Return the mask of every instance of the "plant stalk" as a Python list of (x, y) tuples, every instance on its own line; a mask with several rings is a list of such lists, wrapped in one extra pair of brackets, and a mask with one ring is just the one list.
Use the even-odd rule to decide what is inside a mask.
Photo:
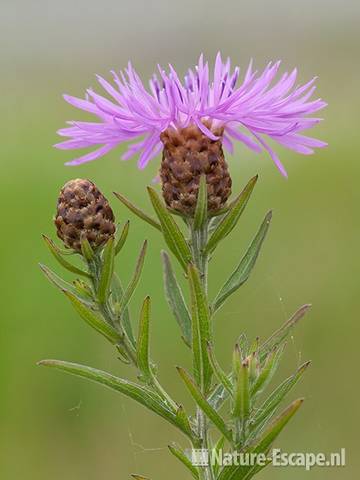
[[(208, 289), (208, 257), (205, 253), (205, 247), (207, 243), (209, 223), (207, 220), (201, 229), (195, 229), (193, 223), (189, 223), (189, 227), (191, 236), (191, 245), (193, 261), (199, 272), (204, 292), (207, 297)], [(208, 428), (208, 423), (204, 413), (199, 407), (197, 407), (196, 416), (196, 428), (199, 439), (199, 444), (198, 448), (210, 451), (211, 447), (209, 443)], [(200, 479), (203, 480), (214, 480), (214, 475), (211, 465), (200, 467), (199, 471)], [(199, 386), (204, 396), (207, 394), (204, 390), (204, 379), (201, 379), (201, 384)]]

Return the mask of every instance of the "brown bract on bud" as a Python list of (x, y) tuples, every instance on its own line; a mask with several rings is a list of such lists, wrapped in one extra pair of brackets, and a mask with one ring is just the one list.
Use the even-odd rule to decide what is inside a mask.
[[(201, 175), (205, 173), (208, 193), (208, 212), (215, 212), (225, 206), (227, 200), (231, 193), (231, 178), (229, 174), (222, 147), (223, 128), (211, 129), (215, 136), (219, 136), (219, 140), (213, 140), (208, 137), (195, 125), (191, 125), (179, 130), (169, 128), (161, 134), (161, 139), (164, 146), (160, 174), (162, 185), (163, 196), (167, 205), (183, 214), (192, 216), (195, 210)], [(210, 129), (210, 125), (205, 125)]]
[(74, 179), (66, 183), (61, 190), (58, 200), (55, 221), (58, 237), (64, 242), (65, 246), (81, 253), (81, 239), (86, 238), (94, 249), (106, 243), (109, 238), (114, 235), (115, 231), (114, 216), (111, 208), (107, 200), (93, 182), (85, 179)]

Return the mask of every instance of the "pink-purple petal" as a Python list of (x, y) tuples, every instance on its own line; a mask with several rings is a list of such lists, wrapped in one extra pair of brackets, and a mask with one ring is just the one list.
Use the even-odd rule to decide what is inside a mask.
[[(65, 100), (74, 107), (94, 115), (98, 121), (92, 122), (69, 122), (69, 126), (58, 131), (58, 135), (69, 138), (55, 145), (61, 149), (75, 149), (103, 145), (98, 149), (68, 163), (74, 165), (97, 159), (122, 142), (136, 141), (122, 157), (127, 158), (139, 153), (139, 168), (143, 168), (161, 149), (160, 133), (168, 128), (183, 128), (194, 122), (206, 136), (215, 141), (219, 138), (203, 122), (210, 121), (216, 127), (224, 127), (223, 143), (226, 150), (233, 151), (233, 139), (241, 142), (248, 148), (259, 153), (264, 147), (284, 176), (286, 172), (274, 150), (264, 140), (263, 136), (270, 138), (277, 143), (305, 155), (312, 153), (314, 148), (325, 147), (325, 142), (299, 134), (315, 125), (321, 120), (312, 115), (325, 107), (326, 103), (320, 99), (312, 100), (316, 77), (302, 85), (295, 86), (297, 75), (297, 69), (278, 77), (280, 62), (269, 63), (260, 74), (253, 69), (251, 60), (241, 83), (239, 79), (239, 67), (232, 69), (229, 57), (224, 62), (219, 51), (216, 57), (212, 76), (208, 64), (201, 53), (196, 68), (190, 68), (182, 83), (173, 65), (169, 65), (169, 74), (159, 65), (160, 80), (154, 75), (149, 83), (150, 90), (146, 89), (142, 81), (130, 62), (124, 72), (112, 73), (113, 83), (97, 75), (99, 84), (107, 94), (107, 98), (89, 89), (84, 100), (64, 94)], [(240, 130), (246, 128), (256, 141)]]
[(77, 158), (65, 163), (65, 165), (70, 166), (80, 165), (97, 159), (106, 154), (116, 146), (111, 144), (110, 144), (102, 146), (98, 149), (78, 158)]

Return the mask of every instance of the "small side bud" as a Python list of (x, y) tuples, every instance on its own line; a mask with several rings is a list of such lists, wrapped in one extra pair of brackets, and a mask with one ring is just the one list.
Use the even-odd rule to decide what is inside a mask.
[(66, 183), (61, 190), (59, 195), (55, 220), (55, 225), (57, 229), (57, 235), (64, 243), (66, 247), (74, 250), (79, 253), (82, 253), (81, 243), (85, 239), (94, 250), (99, 247), (104, 245), (115, 232), (114, 215), (108, 201), (92, 181), (84, 179), (74, 179)]

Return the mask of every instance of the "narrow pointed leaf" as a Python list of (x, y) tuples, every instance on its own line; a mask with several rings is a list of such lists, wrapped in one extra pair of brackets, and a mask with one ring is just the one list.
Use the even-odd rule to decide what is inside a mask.
[(235, 418), (243, 420), (248, 418), (249, 414), (250, 404), (249, 381), (249, 366), (247, 360), (243, 361), (240, 360), (239, 364), (236, 367), (235, 373), (234, 388), (234, 400), (233, 415)]
[(130, 315), (129, 310), (127, 306), (121, 311), (120, 310), (121, 301), (124, 295), (124, 291), (120, 280), (117, 274), (115, 272), (113, 275), (111, 287), (112, 297), (114, 308), (115, 313), (118, 318), (124, 332), (124, 333), (131, 344), (134, 348), (136, 345), (136, 341), (133, 332), (132, 328)]
[(232, 436), (231, 431), (227, 427), (225, 422), (217, 412), (207, 401), (193, 380), (185, 370), (180, 367), (176, 367), (180, 375), (188, 389), (191, 395), (196, 402), (199, 407), (224, 436), (231, 442)]
[(252, 270), (254, 267), (259, 254), (260, 250), (269, 228), (272, 215), (270, 211), (266, 216), (259, 230), (249, 246), (247, 251), (237, 267), (223, 286), (215, 298), (213, 306), (213, 311), (218, 310), (223, 304), (227, 298), (245, 283), (248, 279)]
[[(225, 445), (226, 438), (223, 436), (221, 436), (219, 440), (217, 442), (214, 448), (216, 454), (218, 455), (224, 449)], [(217, 462), (216, 461), (213, 467), (215, 476), (216, 479), (220, 468), (220, 464)]]
[(92, 301), (94, 300), (94, 296), (93, 292), (91, 288), (87, 283), (82, 280), (76, 278), (73, 282), (74, 288), (76, 290), (77, 294), (83, 297), (88, 300)]
[(192, 435), (192, 431), (188, 416), (187, 415), (182, 405), (179, 405), (176, 412), (176, 416), (179, 424), (181, 424), (183, 427), (184, 431), (188, 431), (190, 436)]
[(114, 192), (114, 195), (132, 212), (140, 218), (158, 230), (161, 231), (161, 227), (159, 223), (154, 219), (148, 215), (143, 211), (139, 208), (133, 204), (126, 198), (121, 194), (119, 193)]
[(141, 274), (144, 263), (147, 247), (147, 241), (145, 241), (140, 252), (135, 269), (133, 276), (129, 284), (124, 292), (123, 296), (120, 303), (120, 311), (122, 315), (129, 302), (137, 286), (140, 279)]
[(94, 252), (89, 242), (86, 237), (85, 237), (81, 239), (81, 251), (84, 258), (89, 262), (93, 261), (95, 257), (95, 256)]
[[(39, 266), (42, 271), (51, 283), (54, 285), (63, 292), (64, 291), (68, 291), (74, 294), (75, 295), (79, 295), (79, 292), (75, 289), (73, 285), (67, 282), (60, 277), (56, 274), (49, 268), (43, 264), (39, 264)], [(82, 296), (81, 300), (87, 301), (90, 299), (88, 298), (83, 298), (83, 296)]]
[(298, 399), (291, 403), (273, 422), (266, 430), (263, 434), (261, 438), (252, 450), (257, 453), (263, 452), (265, 453), (289, 421), (297, 411), (303, 403), (304, 399)]
[(279, 348), (272, 351), (268, 356), (266, 360), (265, 364), (260, 373), (258, 377), (254, 383), (251, 389), (251, 394), (254, 396), (264, 390), (271, 380), (276, 371), (279, 364), (280, 359), (283, 353), (285, 348), (285, 343)]
[(197, 231), (203, 228), (207, 219), (208, 202), (207, 193), (206, 175), (202, 174), (200, 178), (198, 195), (196, 207), (194, 217), (194, 227)]
[(273, 365), (275, 360), (275, 356), (276, 352), (274, 351), (269, 354), (263, 367), (259, 375), (254, 383), (251, 388), (251, 394), (254, 396), (261, 392), (266, 386), (269, 382), (269, 376), (273, 369)]
[[(247, 453), (252, 453), (256, 454), (263, 453), (267, 454), (270, 446), (278, 436), (303, 403), (303, 399), (296, 400), (280, 414), (280, 415), (266, 430), (261, 437), (252, 447), (247, 450)], [(237, 465), (234, 464), (223, 468), (217, 480), (248, 480), (265, 467), (256, 465), (251, 466)]]
[(166, 298), (173, 314), (181, 330), (185, 343), (189, 346), (191, 346), (191, 317), (185, 302), (181, 288), (177, 281), (176, 277), (171, 264), (170, 259), (166, 252), (162, 250), (162, 255), (164, 274), (164, 282)]
[(237, 343), (240, 349), (240, 351), (244, 353), (244, 357), (248, 353), (250, 348), (249, 344), (249, 340), (246, 334), (244, 332), (239, 335), (239, 336), (236, 343)]
[(208, 212), (208, 216), (215, 219), (220, 216), (222, 216), (226, 213), (228, 212), (232, 205), (232, 202), (231, 202), (222, 208), (221, 209), (210, 212)]
[(216, 228), (212, 234), (205, 249), (206, 253), (210, 254), (215, 249), (219, 242), (229, 235), (236, 225), (246, 206), (257, 180), (258, 176), (254, 176), (248, 183), (244, 189), (238, 197), (233, 203)]
[(163, 235), (166, 242), (169, 248), (177, 258), (184, 269), (186, 270), (188, 264), (191, 260), (191, 252), (185, 238), (174, 219), (168, 211), (156, 192), (152, 187), (148, 187), (148, 191), (152, 204), (160, 222)]
[(121, 251), (127, 239), (129, 231), (130, 222), (128, 221), (127, 221), (124, 226), (115, 247), (115, 257)]
[(192, 475), (194, 479), (199, 480), (199, 474), (197, 468), (192, 464), (190, 460), (180, 448), (174, 445), (169, 445), (168, 448), (171, 453), (189, 470)]
[(141, 475), (135, 474), (131, 474), (131, 478), (132, 477), (136, 480), (150, 480), (149, 478)]
[(121, 339), (120, 334), (110, 325), (102, 318), (95, 313), (92, 309), (81, 301), (75, 296), (71, 293), (67, 291), (63, 292), (70, 301), (74, 308), (81, 317), (87, 323), (93, 328), (107, 338), (110, 342), (114, 344), (118, 343)]
[(282, 325), (275, 333), (260, 346), (260, 362), (264, 359), (270, 350), (279, 345), (285, 340), (296, 325), (299, 321), (307, 312), (310, 308), (312, 304), (305, 304), (296, 311), (289, 320)]
[(151, 377), (151, 370), (149, 356), (149, 333), (150, 311), (150, 297), (146, 297), (143, 303), (140, 316), (139, 332), (138, 336), (137, 349), (137, 358), (138, 366), (140, 370), (148, 381)]
[(130, 358), (129, 360), (128, 354), (122, 343), (116, 345), (116, 348), (119, 355), (119, 360), (128, 365), (131, 363)]
[(209, 360), (215, 375), (219, 381), (229, 393), (231, 396), (233, 393), (233, 387), (231, 382), (229, 378), (222, 369), (219, 364), (214, 353), (212, 346), (208, 341), (207, 343), (207, 348)]
[(104, 304), (108, 299), (111, 282), (114, 268), (114, 257), (115, 253), (114, 248), (114, 239), (112, 236), (107, 242), (105, 247), (103, 251), (103, 255), (101, 265), (101, 271), (98, 289), (98, 299), (100, 304)]
[(84, 276), (88, 278), (91, 278), (90, 274), (78, 268), (70, 263), (62, 257), (62, 255), (61, 251), (55, 244), (51, 239), (44, 235), (43, 234), (43, 238), (51, 253), (62, 266), (69, 271), (78, 275)]
[(281, 402), (286, 396), (289, 392), (296, 384), (302, 376), (311, 362), (307, 362), (300, 366), (296, 373), (291, 376), (279, 385), (270, 395), (259, 408), (257, 413), (254, 417), (251, 423), (252, 425), (252, 430), (256, 430), (258, 427), (262, 427), (267, 420), (272, 417)]
[(190, 286), (192, 309), (192, 341), (193, 359), (194, 375), (198, 385), (200, 385), (203, 392), (207, 393), (211, 384), (212, 370), (207, 351), (207, 346), (211, 339), (210, 314), (206, 296), (202, 286), (198, 270), (194, 265), (190, 264), (188, 268), (188, 275)]
[(181, 430), (187, 435), (188, 433), (183, 431), (182, 426), (178, 424), (175, 412), (169, 409), (160, 397), (148, 388), (130, 381), (122, 379), (103, 371), (86, 366), (68, 362), (56, 360), (44, 360), (38, 363), (40, 365), (55, 368), (74, 375), (87, 379), (96, 383), (104, 385), (113, 390), (121, 393), (131, 398), (163, 418)]

